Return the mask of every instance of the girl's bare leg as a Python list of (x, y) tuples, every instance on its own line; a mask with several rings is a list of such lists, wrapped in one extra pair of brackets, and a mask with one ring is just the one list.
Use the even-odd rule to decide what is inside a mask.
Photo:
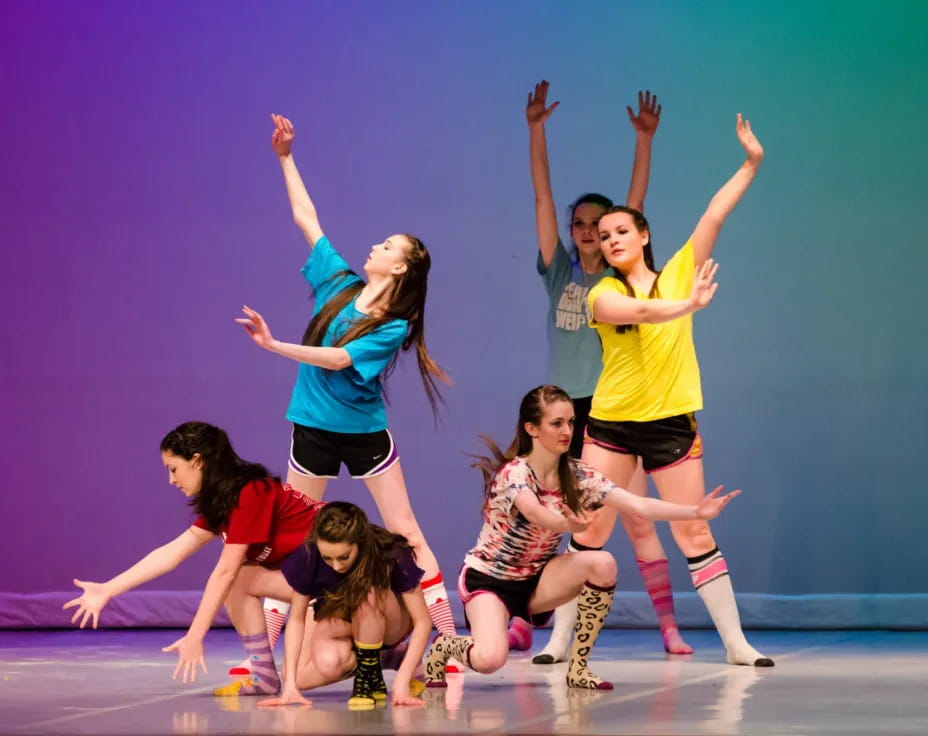
[[(761, 654), (748, 643), (741, 628), (740, 618), (726, 562), (718, 548), (707, 522), (703, 521), (671, 522), (671, 530), (678, 546), (686, 557), (694, 585), (707, 608), (726, 649), (728, 663), (752, 666), (773, 666), (773, 660)], [(702, 458), (693, 458), (653, 473), (660, 496), (668, 501), (684, 504), (698, 504), (706, 494)]]

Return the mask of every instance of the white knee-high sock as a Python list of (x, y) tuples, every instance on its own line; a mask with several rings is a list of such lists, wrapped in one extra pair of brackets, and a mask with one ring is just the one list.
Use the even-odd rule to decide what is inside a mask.
[[(548, 642), (542, 650), (531, 661), (536, 664), (549, 664), (567, 661), (573, 639), (577, 616), (577, 600), (576, 598), (562, 605), (555, 610), (553, 628)], [(567, 548), (568, 553), (589, 549), (594, 549), (578, 545), (572, 539)]]
[(706, 606), (726, 649), (728, 663), (733, 664), (755, 666), (773, 666), (773, 660), (761, 654), (748, 643), (742, 631), (736, 602), (726, 562), (717, 547), (704, 555), (686, 558), (695, 588)]

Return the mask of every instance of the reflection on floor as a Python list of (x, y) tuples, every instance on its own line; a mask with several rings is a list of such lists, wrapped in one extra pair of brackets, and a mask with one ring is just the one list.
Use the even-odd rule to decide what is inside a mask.
[(595, 672), (616, 682), (612, 692), (583, 692), (564, 686), (565, 665), (533, 666), (527, 653), (514, 653), (508, 664), (494, 675), (456, 675), (447, 691), (426, 691), (426, 709), (379, 708), (355, 713), (346, 708), (350, 682), (314, 691), (312, 709), (258, 710), (255, 698), (212, 698), (211, 689), (225, 681), (225, 669), (242, 658), (233, 631), (212, 631), (206, 643), (210, 673), (188, 687), (171, 681), (173, 659), (159, 648), (176, 640), (178, 631), (125, 631), (0, 632), (0, 733), (7, 734), (335, 734), (638, 734), (660, 736), (699, 734), (928, 734), (925, 658), (928, 653), (928, 632), (748, 632), (754, 645), (778, 661), (773, 670), (726, 666), (717, 636), (709, 631), (686, 631), (686, 639), (698, 649), (692, 657), (665, 656), (657, 632), (618, 630), (604, 631), (593, 657)]

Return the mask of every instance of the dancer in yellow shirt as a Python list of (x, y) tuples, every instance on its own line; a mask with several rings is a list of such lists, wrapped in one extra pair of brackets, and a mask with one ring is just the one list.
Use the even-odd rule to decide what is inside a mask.
[[(748, 157), (731, 179), (716, 193), (688, 241), (658, 273), (647, 265), (652, 262), (649, 225), (640, 211), (620, 206), (607, 210), (599, 220), (600, 247), (613, 272), (601, 280), (588, 295), (592, 326), (596, 328), (603, 342), (603, 369), (594, 395), (582, 458), (620, 486), (628, 481), (640, 456), (664, 500), (687, 504), (698, 503), (705, 494), (701, 442), (694, 413), (702, 408), (699, 371), (692, 339), (692, 314), (708, 305), (715, 294), (717, 266), (710, 257), (722, 224), (750, 185), (763, 158), (763, 148), (739, 113), (735, 131)], [(755, 650), (744, 637), (726, 563), (705, 521), (671, 522), (672, 535), (687, 560), (694, 586), (704, 602), (726, 648), (728, 663), (752, 666), (772, 666), (774, 661)], [(640, 560), (655, 556), (653, 523), (640, 517), (623, 515), (622, 522)], [(608, 538), (618, 516), (614, 511), (604, 508), (587, 530), (574, 536), (579, 545), (600, 548)]]

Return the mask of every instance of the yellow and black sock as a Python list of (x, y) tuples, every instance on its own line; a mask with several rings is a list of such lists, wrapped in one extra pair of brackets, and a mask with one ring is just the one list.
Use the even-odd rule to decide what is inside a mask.
[(369, 644), (354, 642), (354, 649), (356, 660), (356, 666), (352, 696), (348, 702), (349, 708), (360, 709), (373, 708), (378, 700), (385, 700), (387, 695), (380, 662), (380, 653), (383, 643)]

